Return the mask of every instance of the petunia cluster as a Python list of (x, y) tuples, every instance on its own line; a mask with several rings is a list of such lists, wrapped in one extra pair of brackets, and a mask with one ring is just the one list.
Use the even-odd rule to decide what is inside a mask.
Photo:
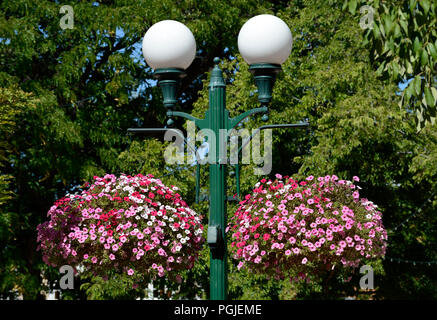
[(50, 220), (38, 226), (38, 241), (45, 263), (54, 266), (66, 264), (84, 267), (98, 275), (104, 275), (110, 270), (125, 272), (131, 276), (138, 274), (163, 277), (164, 275), (180, 277), (177, 271), (192, 268), (204, 241), (201, 217), (188, 207), (177, 192), (178, 188), (174, 186), (168, 187), (151, 175), (139, 175), (134, 176), (122, 175), (118, 177), (107, 173), (104, 177), (94, 177), (94, 183), (85, 185), (86, 189), (82, 193), (67, 195), (55, 202), (48, 212)]
[(371, 259), (381, 257), (385, 254), (386, 248), (387, 233), (382, 224), (382, 215), (377, 206), (367, 199), (360, 197), (359, 177), (354, 176), (352, 181), (341, 180), (335, 175), (316, 178), (310, 175), (303, 182), (277, 174), (275, 181), (263, 179), (256, 184), (251, 195), (247, 195), (231, 220), (227, 230), (231, 241), (231, 253), (238, 263), (238, 269), (246, 267), (253, 271), (272, 275), (278, 278), (300, 276), (304, 277), (319, 270), (332, 270), (337, 266), (357, 267), (362, 259)]

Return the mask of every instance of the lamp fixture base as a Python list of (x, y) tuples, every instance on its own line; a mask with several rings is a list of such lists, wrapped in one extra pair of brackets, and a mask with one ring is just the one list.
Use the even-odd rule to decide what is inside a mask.
[(278, 73), (282, 70), (280, 65), (274, 64), (261, 63), (257, 64), (253, 64), (249, 66), (249, 71), (254, 74), (255, 82), (258, 89), (258, 100), (262, 106), (266, 106), (271, 102), (272, 96), (272, 92), (273, 86), (275, 82), (277, 73)]
[[(156, 69), (154, 73), (153, 72), (154, 77), (158, 79), (158, 84), (162, 91), (163, 99), (163, 103), (165, 107), (168, 111), (172, 111), (177, 103), (178, 92), (181, 80), (186, 74), (184, 70), (175, 68), (162, 68), (160, 69)], [(174, 122), (172, 118), (169, 118), (167, 122), (167, 126), (171, 127)]]

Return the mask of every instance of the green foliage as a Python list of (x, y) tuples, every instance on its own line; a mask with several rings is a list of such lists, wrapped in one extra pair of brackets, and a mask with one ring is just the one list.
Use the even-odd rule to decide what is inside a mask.
[(429, 0), (420, 0), (400, 1), (396, 0), (384, 1), (374, 0), (370, 1), (346, 0), (342, 8), (348, 8), (350, 13), (364, 20), (363, 12), (359, 13), (356, 8), (366, 5), (373, 9), (373, 25), (370, 20), (369, 27), (364, 30), (364, 42), (370, 49), (374, 66), (376, 67), (379, 75), (389, 78), (395, 83), (411, 80), (402, 95), (399, 105), (403, 110), (412, 110), (417, 118), (417, 130), (421, 129), (428, 123), (434, 125), (436, 119), (437, 97), (436, 77), (437, 73), (437, 2)]
[[(362, 46), (362, 32), (356, 20), (328, 2), (314, 1), (293, 4), (276, 14), (286, 21), (293, 31), (293, 50), (275, 84), (269, 123), (294, 123), (308, 118), (311, 129), (273, 130), (273, 168), (270, 177), (276, 172), (297, 177), (306, 174), (322, 175), (335, 174), (348, 180), (354, 175), (361, 177), (362, 194), (382, 207), (384, 226), (390, 229), (412, 215), (430, 196), (432, 201), (425, 204), (422, 214), (409, 223), (409, 227), (390, 234), (388, 256), (400, 257), (409, 260), (428, 261), (436, 259), (436, 253), (433, 246), (437, 238), (433, 227), (436, 217), (431, 213), (436, 209), (435, 185), (437, 161), (434, 151), (437, 147), (433, 127), (426, 127), (417, 135), (415, 118), (397, 107), (396, 85), (381, 78), (373, 68), (373, 60), (368, 50)], [(411, 292), (416, 292), (421, 296), (436, 296), (435, 286), (422, 285), (412, 279), (426, 279), (425, 283), (429, 284), (437, 281), (430, 268), (405, 267), (401, 269), (389, 262), (384, 262), (384, 268), (375, 269), (378, 298), (412, 298)], [(237, 53), (236, 60), (222, 63), (228, 80), (227, 94), (228, 108), (232, 115), (257, 106), (255, 90), (252, 77)], [(356, 274), (350, 283), (344, 283), (344, 277), (325, 279), (319, 283), (302, 284), (294, 288), (295, 292), (286, 297), (339, 297), (349, 295), (362, 295), (357, 288), (360, 275)], [(263, 299), (267, 297), (278, 298), (282, 289), (263, 278), (246, 280), (244, 273), (232, 274), (231, 294), (233, 298), (256, 297)], [(253, 175), (253, 164), (243, 166), (241, 173), (241, 187), (243, 195), (250, 192), (255, 182), (260, 178)], [(201, 116), (207, 104), (206, 85), (195, 107), (194, 115)], [(251, 129), (263, 124), (260, 119), (251, 119), (243, 125)], [(274, 293), (259, 292), (260, 287), (276, 288)], [(400, 288), (397, 278), (409, 279)], [(236, 209), (232, 204), (228, 211), (231, 216)], [(232, 186), (233, 180), (229, 179), (228, 183)]]
[(4, 248), (8, 245), (13, 251), (14, 247), (13, 242), (19, 235), (27, 221), (20, 221), (19, 216), (8, 208), (8, 203), (14, 198), (15, 193), (12, 187), (14, 180), (14, 176), (8, 169), (12, 164), (10, 161), (10, 157), (17, 154), (17, 150), (11, 142), (19, 129), (20, 123), (20, 116), (36, 108), (37, 102), (31, 94), (20, 90), (18, 86), (8, 86), (10, 87), (0, 88), (0, 192), (0, 246), (2, 249), (0, 255), (2, 262), (0, 266), (0, 288), (1, 292), (10, 291), (7, 296), (14, 297), (23, 293), (23, 286), (36, 293), (35, 292), (40, 285), (30, 274), (20, 272), (20, 268), (25, 261), (16, 258), (12, 252), (6, 252)]
[[(35, 101), (29, 93), (25, 93), (16, 86), (12, 86), (7, 88), (0, 88), (0, 169), (3, 169), (8, 163), (8, 156), (15, 151), (10, 141), (17, 130), (17, 124), (16, 120), (19, 115), (35, 107)], [(0, 205), (5, 204), (7, 200), (11, 199), (13, 193), (9, 189), (9, 183), (12, 176), (4, 174), (2, 170), (0, 177)]]
[[(2, 179), (9, 181), (9, 185), (0, 182), (0, 190), (13, 191), (16, 195), (1, 206), (0, 214), (0, 297), (13, 296), (12, 291), (23, 294), (24, 299), (37, 298), (46, 286), (41, 284), (41, 271), (51, 287), (60, 277), (58, 271), (43, 264), (36, 250), (36, 226), (44, 220), (53, 201), (94, 176), (106, 173), (152, 173), (168, 185), (176, 184), (190, 206), (207, 217), (208, 202), (194, 203), (194, 166), (166, 166), (163, 157), (164, 144), (161, 135), (129, 137), (126, 133), (128, 127), (162, 127), (165, 120), (159, 89), (153, 85), (151, 71), (144, 63), (139, 50), (142, 36), (153, 23), (165, 19), (174, 19), (185, 23), (194, 33), (199, 51), (182, 85), (180, 109), (201, 118), (207, 106), (207, 73), (215, 56), (222, 58), (227, 84), (227, 103), (232, 117), (258, 105), (252, 75), (238, 53), (236, 42), (239, 29), (248, 18), (261, 13), (275, 13), (290, 26), (293, 36), (293, 50), (275, 84), (269, 123), (293, 123), (307, 119), (312, 123), (309, 129), (273, 129), (273, 174), (336, 174), (345, 179), (357, 174), (362, 180), (363, 194), (382, 207), (385, 227), (396, 226), (413, 213), (430, 197), (420, 214), (406, 226), (389, 236), (389, 255), (412, 260), (436, 260), (435, 244), (437, 237), (435, 232), (437, 199), (434, 194), (437, 169), (437, 137), (434, 127), (428, 126), (416, 134), (416, 117), (420, 127), (435, 116), (436, 87), (435, 83), (436, 41), (435, 21), (436, 7), (434, 1), (326, 1), (320, 0), (288, 1), (151, 1), (65, 1), (74, 8), (74, 28), (62, 30), (59, 25), (61, 4), (51, 1), (19, 0), (0, 2), (0, 76), (1, 98), (11, 96), (24, 106), (30, 104), (27, 94), (32, 92), (36, 107), (7, 118), (15, 122), (14, 129), (0, 129), (6, 133), (8, 146), (0, 148), (0, 154), (7, 158), (2, 169)], [(230, 258), (230, 298), (297, 299), (363, 294), (352, 288), (358, 285), (359, 273), (347, 284), (341, 276), (322, 283), (300, 283), (278, 282), (238, 271)], [(375, 282), (379, 299), (437, 297), (436, 275), (429, 266), (394, 265), (387, 261), (376, 272)], [(63, 299), (92, 298), (128, 298), (144, 296), (142, 283), (135, 289), (121, 277), (106, 281), (90, 277), (79, 280), (83, 287), (61, 293)], [(200, 262), (186, 274), (187, 282), (180, 285), (155, 282), (155, 297), (208, 298), (209, 254), (205, 247)], [(241, 167), (241, 194), (249, 193), (260, 177), (253, 175), (254, 164)], [(358, 26), (362, 14), (359, 10), (364, 3), (375, 8), (374, 29), (364, 31)], [(208, 166), (201, 166), (201, 193), (208, 193)], [(258, 116), (243, 123), (250, 130), (264, 124)], [(412, 80), (399, 98), (396, 94), (398, 81)], [(228, 177), (228, 196), (235, 193), (235, 177)], [(412, 109), (416, 116), (407, 115), (395, 105), (401, 99), (402, 109)], [(235, 213), (238, 203), (228, 202), (228, 215)], [(175, 126), (180, 129), (184, 124), (178, 119)]]
[[(2, 244), (0, 264), (3, 271), (7, 267), (9, 259), (17, 266), (16, 274), (27, 274), (36, 281), (27, 281), (22, 290), (24, 298), (36, 298), (39, 286), (30, 288), (35, 283), (40, 283), (40, 255), (36, 253), (36, 225), (45, 220), (46, 214), (53, 201), (96, 175), (134, 171), (138, 168), (134, 158), (145, 154), (139, 153), (136, 157), (126, 149), (131, 142), (125, 131), (130, 127), (162, 127), (165, 117), (158, 88), (152, 85), (151, 69), (146, 66), (140, 52), (141, 40), (147, 29), (154, 23), (164, 19), (180, 20), (192, 29), (198, 44), (198, 54), (183, 84), (184, 109), (190, 110), (201, 83), (198, 78), (208, 69), (213, 57), (230, 55), (223, 49), (236, 47), (235, 33), (247, 18), (263, 10), (263, 1), (170, 1), (66, 1), (61, 4), (51, 1), (19, 0), (15, 1), (0, 1), (0, 87), (7, 88), (14, 84), (26, 92), (32, 92), (39, 102), (36, 108), (28, 111), (17, 122), (19, 126), (9, 141), (14, 153), (7, 156), (10, 164), (3, 173), (15, 177), (8, 189), (16, 192), (16, 197), (5, 205), (4, 211), (12, 212), (17, 221), (5, 218), (2, 234), (13, 232)], [(177, 183), (194, 200), (192, 171), (188, 170), (179, 176), (167, 176), (169, 183)], [(74, 12), (74, 24), (72, 29), (61, 29), (60, 20), (64, 15), (59, 12), (62, 5), (72, 5)], [(167, 172), (163, 164), (161, 154), (155, 153), (141, 170), (154, 173)], [(5, 283), (1, 277), (1, 295), (6, 297), (13, 288), (11, 282)], [(60, 278), (57, 272), (47, 272), (50, 282)], [(143, 144), (144, 137), (134, 137), (135, 143)]]
[(99, 276), (89, 276), (89, 282), (86, 282), (80, 286), (80, 289), (85, 291), (89, 300), (95, 300), (108, 299), (115, 300), (124, 300), (129, 299), (131, 300), (137, 298), (138, 296), (143, 297), (146, 295), (144, 293), (145, 289), (141, 290), (137, 287), (134, 287), (134, 280), (130, 277), (122, 274), (115, 273), (113, 274), (109, 274), (110, 281)]

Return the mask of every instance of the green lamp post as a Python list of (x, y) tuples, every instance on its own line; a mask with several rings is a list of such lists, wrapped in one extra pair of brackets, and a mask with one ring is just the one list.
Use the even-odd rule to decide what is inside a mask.
[(214, 150), (215, 158), (209, 165), (210, 197), (208, 231), (207, 240), (210, 250), (210, 299), (215, 300), (227, 300), (227, 244), (225, 231), (226, 225), (226, 168), (228, 163), (227, 159), (220, 158), (222, 149), (228, 136), (222, 137), (222, 132), (229, 132), (248, 116), (258, 113), (263, 114), (263, 120), (268, 120), (268, 105), (271, 100), (272, 90), (277, 74), (281, 69), (280, 65), (285, 61), (291, 52), (292, 40), (291, 33), (287, 25), (277, 17), (270, 15), (260, 15), (250, 19), (243, 25), (238, 38), (238, 44), (240, 52), (245, 60), (250, 66), (249, 70), (253, 73), (258, 90), (258, 100), (262, 106), (247, 111), (233, 118), (229, 118), (229, 112), (226, 108), (226, 87), (219, 64), (220, 60), (215, 57), (209, 85), (209, 107), (203, 119), (196, 118), (186, 113), (173, 110), (177, 102), (177, 94), (180, 81), (185, 75), (184, 71), (194, 59), (196, 50), (195, 39), (191, 32), (185, 25), (173, 20), (165, 20), (157, 23), (148, 30), (143, 39), (143, 54), (147, 63), (155, 70), (154, 75), (158, 80), (158, 84), (162, 89), (164, 105), (167, 109), (168, 120), (167, 125), (172, 126), (174, 117), (179, 116), (194, 122), (198, 129), (210, 129), (215, 135), (217, 143), (209, 146), (210, 152)]

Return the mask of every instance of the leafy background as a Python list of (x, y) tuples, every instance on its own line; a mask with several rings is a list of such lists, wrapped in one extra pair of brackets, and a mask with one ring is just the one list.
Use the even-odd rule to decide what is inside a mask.
[[(162, 153), (166, 146), (161, 135), (128, 135), (129, 127), (163, 127), (166, 120), (159, 89), (141, 54), (141, 38), (152, 24), (164, 19), (173, 19), (185, 23), (195, 35), (198, 52), (181, 87), (180, 110), (202, 117), (208, 103), (207, 81), (213, 58), (220, 57), (227, 85), (227, 106), (233, 116), (257, 106), (256, 89), (247, 66), (239, 55), (236, 41), (239, 29), (252, 16), (264, 13), (275, 14), (289, 25), (293, 35), (293, 50), (275, 84), (269, 123), (295, 123), (307, 119), (310, 123), (309, 129), (275, 129), (273, 133), (273, 174), (278, 173), (295, 176), (335, 174), (342, 178), (361, 177), (362, 193), (381, 207), (385, 226), (390, 229), (387, 259), (374, 262), (376, 289), (369, 292), (358, 290), (360, 273), (356, 272), (348, 283), (343, 273), (316, 283), (289, 283), (237, 271), (233, 262), (229, 260), (229, 298), (237, 299), (333, 299), (351, 296), (361, 299), (435, 299), (437, 295), (436, 259), (436, 219), (437, 133), (434, 123), (437, 96), (436, 83), (436, 4), (432, 1), (336, 1), (312, 0), (290, 1), (195, 1), (127, 1), (76, 1), (18, 0), (0, 2), (0, 298), (42, 299), (49, 289), (58, 289), (59, 271), (42, 263), (40, 253), (36, 251), (36, 226), (44, 220), (53, 201), (68, 192), (78, 191), (84, 182), (104, 173), (152, 173), (168, 185), (177, 184), (188, 203), (207, 217), (208, 202), (194, 203), (195, 167), (187, 165), (167, 166)], [(108, 281), (88, 275), (76, 279), (75, 289), (61, 291), (60, 299), (129, 299), (146, 296), (147, 282), (133, 290), (131, 279), (113, 274)], [(186, 272), (182, 285), (161, 280), (154, 281), (154, 297), (165, 298), (209, 298), (209, 254), (206, 246), (195, 268)], [(245, 195), (261, 177), (253, 175), (253, 165), (243, 165), (241, 171), (241, 191)], [(69, 4), (74, 8), (74, 29), (60, 29), (60, 6)], [(362, 29), (359, 24), (365, 13), (359, 10), (365, 4), (375, 9), (372, 29)], [(201, 194), (208, 194), (208, 167), (201, 166)], [(235, 178), (232, 167), (228, 179), (228, 195), (235, 194)], [(249, 130), (265, 124), (256, 116), (244, 124)], [(228, 215), (235, 213), (237, 202), (228, 202)], [(180, 118), (174, 126), (186, 128)]]

